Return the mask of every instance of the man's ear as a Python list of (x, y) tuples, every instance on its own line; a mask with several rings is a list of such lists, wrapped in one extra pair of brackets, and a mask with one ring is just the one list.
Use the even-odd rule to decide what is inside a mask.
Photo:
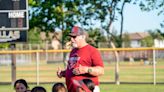
[(81, 36), (83, 37), (81, 38), (86, 39), (86, 36), (84, 35)]

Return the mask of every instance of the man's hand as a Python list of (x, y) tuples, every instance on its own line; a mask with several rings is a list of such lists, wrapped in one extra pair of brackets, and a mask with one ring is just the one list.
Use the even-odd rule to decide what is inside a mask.
[(74, 69), (73, 69), (72, 73), (73, 71), (73, 74), (78, 75), (88, 73), (88, 67), (86, 66), (78, 65), (80, 66)]
[(62, 71), (60, 67), (58, 67), (57, 74), (58, 77), (61, 78), (62, 78)]

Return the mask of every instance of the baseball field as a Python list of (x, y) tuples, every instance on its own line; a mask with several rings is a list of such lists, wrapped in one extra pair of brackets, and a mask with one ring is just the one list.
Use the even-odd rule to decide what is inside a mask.
[[(101, 92), (163, 92), (164, 90), (163, 84), (155, 85), (155, 86), (151, 84), (123, 84), (119, 85), (111, 84), (101, 84), (100, 87), (101, 88)], [(14, 92), (14, 90), (13, 86), (9, 85), (0, 85), (0, 92)], [(51, 84), (41, 84), (41, 86), (45, 87), (47, 91), (47, 92), (51, 92), (51, 88), (53, 84), (49, 83)], [(30, 84), (30, 88), (31, 88), (37, 85), (34, 84), (33, 85), (31, 84)]]
[[(156, 80), (157, 84), (155, 85), (153, 85), (153, 65), (151, 64), (144, 64), (144, 62), (120, 62), (119, 65), (119, 69), (120, 83), (122, 84), (118, 85), (114, 84), (115, 78), (115, 63), (113, 62), (105, 62), (105, 74), (99, 78), (101, 83), (100, 85), (101, 89), (101, 92), (162, 92), (164, 89), (164, 66), (164, 62), (160, 61), (159, 60), (156, 64)], [(56, 63), (48, 64), (45, 62), (40, 62), (39, 65), (39, 73), (37, 73), (36, 62), (30, 62), (32, 63), (24, 64), (17, 64), (16, 73), (17, 79), (22, 78), (26, 80), (30, 85), (30, 89), (31, 88), (34, 86), (36, 86), (37, 78), (37, 74), (39, 75), (39, 79), (40, 85), (45, 87), (48, 91), (49, 92), (51, 92), (51, 88), (54, 83), (57, 82), (63, 82), (64, 84), (64, 78), (61, 79), (57, 78), (56, 73), (57, 67), (59, 66), (63, 68), (64, 68), (64, 65), (61, 63)], [(7, 65), (1, 65), (0, 68), (0, 83), (1, 81), (0, 88), (0, 92), (10, 92), (14, 91), (13, 88), (14, 87), (10, 84), (2, 84), (2, 82), (11, 82), (11, 67), (10, 65), (6, 66)], [(34, 83), (35, 84), (30, 84), (32, 83)]]

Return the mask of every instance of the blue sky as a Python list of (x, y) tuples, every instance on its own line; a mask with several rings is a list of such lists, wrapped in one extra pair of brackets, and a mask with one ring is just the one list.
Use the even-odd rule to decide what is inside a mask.
[[(163, 19), (164, 21), (164, 15), (162, 15), (158, 16), (157, 13), (159, 12), (155, 11), (149, 11), (151, 12), (141, 11), (140, 7), (138, 5), (130, 4), (126, 4), (124, 11), (124, 25), (123, 32), (133, 33), (134, 32), (144, 32), (150, 30), (160, 29), (163, 33), (164, 29), (163, 27), (163, 30), (160, 26), (160, 22), (161, 23)], [(120, 30), (120, 20), (117, 21), (116, 20), (112, 26), (118, 31), (119, 34)], [(91, 20), (91, 22), (95, 23), (95, 27), (101, 28), (100, 25), (100, 21), (96, 20), (95, 22), (95, 20)], [(80, 23), (78, 23), (75, 25), (81, 26)]]
[[(124, 15), (124, 32), (130, 32), (128, 33), (137, 32), (144, 32), (149, 29), (152, 29), (153, 30), (157, 28), (161, 29), (160, 24), (160, 22), (164, 19), (164, 15), (157, 16), (157, 12), (153, 11), (149, 12), (142, 12), (138, 6), (134, 5), (127, 4), (125, 8)], [(118, 25), (121, 25), (117, 22), (112, 25), (116, 28), (114, 29), (120, 30), (120, 26)]]

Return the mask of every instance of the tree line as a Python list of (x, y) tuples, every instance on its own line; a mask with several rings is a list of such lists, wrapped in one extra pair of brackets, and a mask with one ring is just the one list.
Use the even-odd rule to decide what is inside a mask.
[[(164, 2), (161, 0), (28, 0), (29, 10), (29, 24), (30, 28), (28, 32), (28, 42), (31, 43), (41, 42), (39, 36), (40, 32), (45, 31), (48, 39), (48, 32), (57, 32), (58, 30), (62, 32), (62, 37), (57, 39), (59, 40), (61, 44), (65, 44), (68, 40), (67, 36), (71, 29), (74, 25), (79, 24), (87, 30), (91, 39), (88, 39), (90, 43), (96, 46), (98, 42), (106, 41), (108, 43), (108, 47), (112, 46), (111, 45), (111, 42), (114, 43), (115, 47), (122, 47), (122, 44), (123, 40), (128, 40), (122, 37), (124, 32), (123, 33), (124, 27), (123, 29), (124, 17), (124, 11), (125, 11), (124, 7), (129, 4), (132, 4), (140, 6), (141, 10), (147, 12), (156, 10), (157, 11), (157, 15), (159, 16), (164, 14)], [(120, 21), (120, 29), (116, 30), (112, 28), (112, 24), (116, 21)], [(101, 28), (96, 28), (95, 26), (95, 22), (99, 22), (101, 24)], [(161, 19), (161, 23), (158, 24), (162, 27), (164, 27), (164, 19)], [(163, 36), (163, 34), (162, 30), (158, 30), (158, 33)], [(155, 29), (150, 29), (153, 30)]]

